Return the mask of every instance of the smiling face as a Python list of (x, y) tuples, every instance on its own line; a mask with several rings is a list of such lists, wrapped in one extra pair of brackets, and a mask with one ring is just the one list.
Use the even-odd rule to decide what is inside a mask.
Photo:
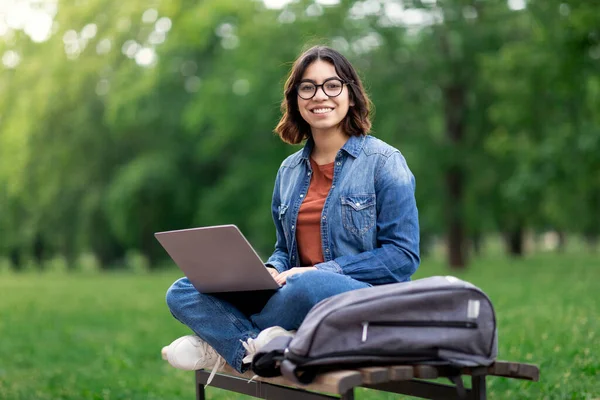
[[(341, 92), (337, 97), (330, 97), (325, 94), (323, 87), (319, 86), (314, 96), (309, 101), (297, 96), (299, 111), (303, 119), (310, 125), (313, 136), (317, 134), (330, 133), (338, 133), (345, 134), (341, 130), (341, 123), (346, 116), (351, 105), (347, 86), (343, 85)], [(317, 59), (306, 68), (302, 77), (299, 90), (303, 90), (302, 83), (309, 82), (318, 85), (330, 85), (325, 91), (335, 90), (335, 81), (326, 81), (332, 78), (341, 79), (337, 74), (334, 65), (323, 60)]]
[[(370, 101), (359, 77), (351, 63), (339, 52), (326, 46), (314, 46), (303, 53), (296, 59), (285, 84), (284, 95), (281, 105), (282, 116), (276, 127), (275, 131), (285, 143), (298, 144), (311, 137), (331, 137), (330, 133), (337, 133), (344, 137), (366, 135), (371, 130), (370, 111)], [(338, 79), (345, 83), (336, 89), (336, 83), (330, 79)], [(301, 88), (302, 82), (310, 82), (308, 87)], [(319, 85), (315, 93), (311, 85)], [(332, 97), (326, 96), (321, 85), (325, 86), (325, 91)], [(315, 96), (311, 97), (314, 92)]]

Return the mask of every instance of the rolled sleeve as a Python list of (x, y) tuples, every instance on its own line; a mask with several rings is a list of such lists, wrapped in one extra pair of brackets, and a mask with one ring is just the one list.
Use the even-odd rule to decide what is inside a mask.
[(344, 273), (342, 268), (341, 267), (335, 260), (325, 262), (314, 265), (314, 267), (320, 270), (332, 272), (340, 274)]

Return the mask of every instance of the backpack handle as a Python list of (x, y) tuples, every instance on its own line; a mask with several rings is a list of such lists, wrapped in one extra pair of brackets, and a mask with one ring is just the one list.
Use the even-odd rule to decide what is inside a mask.
[(255, 354), (252, 360), (251, 367), (252, 371), (256, 374), (263, 377), (273, 377), (281, 375), (279, 368), (280, 361), (284, 359), (284, 352), (291, 340), (291, 337), (276, 337), (264, 346), (259, 352)]

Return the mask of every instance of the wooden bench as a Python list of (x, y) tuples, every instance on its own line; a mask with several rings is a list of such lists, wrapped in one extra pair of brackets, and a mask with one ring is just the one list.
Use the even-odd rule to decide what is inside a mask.
[[(360, 387), (430, 399), (458, 399), (458, 394), (455, 385), (427, 381), (448, 375), (443, 367), (436, 367), (425, 365), (398, 365), (386, 367), (373, 367), (345, 370), (320, 374), (311, 385), (297, 385), (281, 377), (271, 378), (258, 377), (251, 381), (253, 374), (251, 370), (241, 375), (229, 367), (215, 375), (210, 386), (264, 399), (307, 400), (341, 399), (354, 400), (354, 388)], [(534, 381), (539, 380), (539, 369), (536, 365), (498, 361), (489, 367), (465, 368), (461, 370), (461, 374), (471, 378), (471, 388), (466, 390), (466, 399), (486, 400), (486, 376), (496, 376)], [(204, 386), (211, 372), (199, 369), (196, 373), (196, 400), (205, 400)]]

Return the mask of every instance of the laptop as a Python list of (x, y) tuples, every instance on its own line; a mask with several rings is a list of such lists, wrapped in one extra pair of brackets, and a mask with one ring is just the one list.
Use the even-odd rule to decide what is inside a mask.
[(156, 238), (176, 264), (199, 292), (204, 293), (235, 292), (242, 291), (275, 290), (280, 287), (268, 271), (257, 253), (235, 225), (223, 225), (154, 233)]

